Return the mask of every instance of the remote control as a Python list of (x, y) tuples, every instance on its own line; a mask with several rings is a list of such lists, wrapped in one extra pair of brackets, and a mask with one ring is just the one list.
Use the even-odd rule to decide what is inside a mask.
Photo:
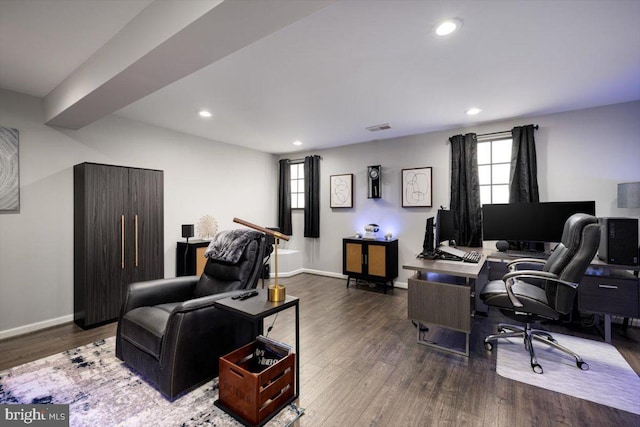
[(249, 298), (251, 298), (258, 295), (258, 293), (257, 291), (253, 291), (243, 294), (240, 298), (240, 300), (245, 300)]

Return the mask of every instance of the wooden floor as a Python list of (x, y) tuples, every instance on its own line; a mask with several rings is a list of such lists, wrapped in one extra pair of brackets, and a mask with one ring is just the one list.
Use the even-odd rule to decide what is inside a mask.
[[(346, 289), (344, 280), (305, 274), (282, 280), (287, 287), (287, 293), (300, 297), (301, 367), (301, 393), (299, 404), (306, 412), (295, 425), (300, 427), (339, 426), (640, 426), (640, 416), (503, 378), (495, 373), (496, 355), (483, 349), (482, 338), (494, 331), (497, 322), (504, 320), (499, 313), (491, 313), (489, 317), (476, 316), (471, 337), (471, 357), (458, 356), (417, 344), (415, 327), (407, 319), (407, 292), (401, 289), (385, 294), (360, 287)], [(69, 324), (22, 336), (0, 341), (0, 370), (116, 334), (114, 323), (87, 331)], [(632, 328), (625, 332), (614, 330), (612, 342), (637, 373), (640, 373), (640, 329)], [(265, 320), (265, 329), (275, 320), (272, 337), (294, 343), (294, 310), (286, 310)], [(549, 330), (599, 339), (592, 328), (567, 327), (550, 325)]]

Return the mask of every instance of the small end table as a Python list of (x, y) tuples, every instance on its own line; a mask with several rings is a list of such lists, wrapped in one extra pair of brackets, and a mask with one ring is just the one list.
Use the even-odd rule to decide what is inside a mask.
[[(277, 302), (268, 301), (268, 289), (256, 289), (259, 295), (245, 300), (233, 299), (230, 297), (221, 299), (214, 302), (214, 306), (222, 310), (229, 311), (253, 321), (254, 324), (259, 323), (260, 326), (256, 332), (256, 336), (263, 333), (263, 320), (267, 317), (292, 307), (295, 307), (295, 324), (296, 374), (294, 394), (279, 410), (275, 411), (273, 415), (264, 420), (261, 425), (265, 423), (287, 405), (296, 400), (299, 396), (299, 389), (300, 355), (299, 346), (300, 342), (299, 335), (299, 298), (291, 295), (287, 295), (285, 300)], [(217, 400), (214, 404), (219, 407), (242, 423), (246, 425), (245, 421), (223, 405)]]

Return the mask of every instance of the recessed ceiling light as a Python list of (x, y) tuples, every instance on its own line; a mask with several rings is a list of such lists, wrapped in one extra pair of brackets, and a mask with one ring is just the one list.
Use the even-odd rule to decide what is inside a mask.
[(450, 34), (454, 32), (460, 28), (462, 24), (460, 20), (456, 19), (449, 19), (442, 22), (437, 26), (436, 30), (436, 34), (440, 36), (444, 36)]
[(302, 145), (302, 142), (298, 140), (297, 140), (293, 142), (293, 145), (299, 146)]
[(469, 109), (466, 112), (467, 115), (475, 115), (479, 114), (482, 110), (479, 108), (474, 107)]
[(201, 110), (200, 112), (199, 110), (199, 115), (204, 118), (208, 118), (212, 117), (212, 113), (206, 110)]

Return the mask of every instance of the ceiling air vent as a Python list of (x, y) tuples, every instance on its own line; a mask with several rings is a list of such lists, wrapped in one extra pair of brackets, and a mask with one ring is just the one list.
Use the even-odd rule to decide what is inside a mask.
[(391, 129), (391, 126), (388, 124), (379, 124), (381, 125), (376, 125), (368, 127), (366, 129), (372, 132)]

